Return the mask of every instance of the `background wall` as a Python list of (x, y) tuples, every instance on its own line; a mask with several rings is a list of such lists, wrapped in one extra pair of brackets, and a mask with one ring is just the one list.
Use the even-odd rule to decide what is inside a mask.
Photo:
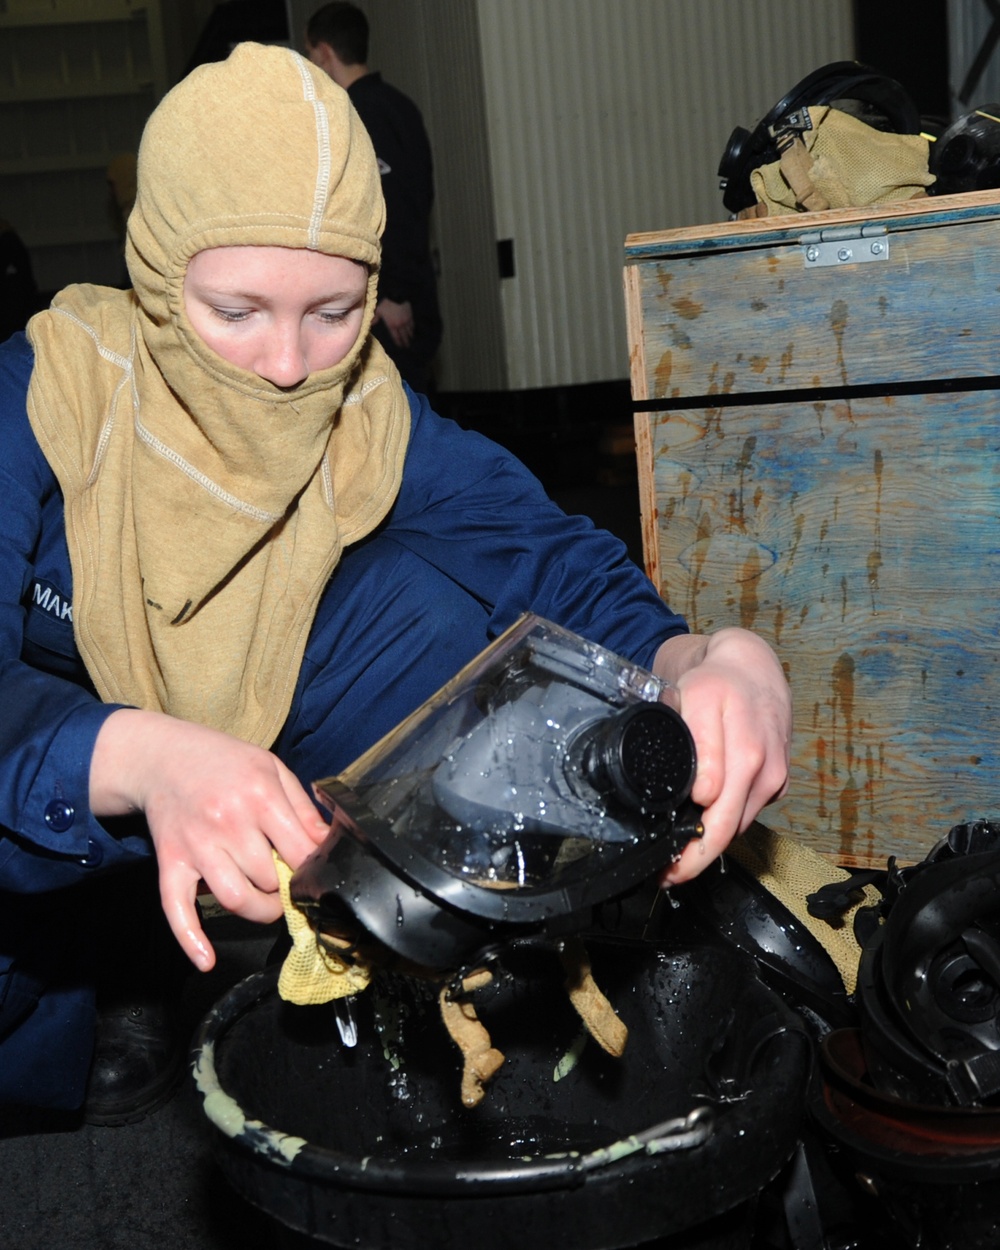
[[(805, 73), (823, 63), (877, 47), (881, 31), (901, 29), (888, 11), (901, 0), (857, 0), (857, 44), (852, 0), (591, 0), (358, 0), (372, 21), (372, 63), (420, 104), (435, 151), (438, 194), (435, 229), (446, 331), (437, 374), (440, 388), (455, 391), (525, 389), (625, 379), (628, 374), (620, 277), (624, 237), (629, 233), (712, 222), (724, 216), (716, 170), (731, 129), (752, 124)], [(106, 212), (104, 169), (117, 150), (137, 143), (142, 121), (161, 92), (179, 77), (215, 4), (205, 0), (0, 0), (0, 212), (23, 231), (44, 289), (77, 280), (120, 281), (120, 252)], [(907, 12), (919, 10), (905, 40), (883, 40), (882, 49), (912, 47), (916, 61), (943, 42), (939, 26), (947, 7), (952, 38), (964, 43), (965, 69), (995, 20), (983, 0), (904, 0)], [(294, 47), (317, 0), (286, 0)], [(500, 277), (499, 243), (513, 262), (512, 276)]]
[[(798, 79), (821, 63), (854, 55), (852, 0), (756, 0), (752, 5), (723, 0), (402, 0), (359, 0), (372, 25), (371, 64), (413, 97), (423, 109), (435, 154), (438, 182), (437, 240), (446, 331), (439, 363), (439, 386), (456, 390), (545, 387), (621, 379), (628, 373), (621, 280), (623, 240), (629, 232), (708, 222), (723, 216), (716, 169), (733, 126), (752, 124)], [(299, 38), (314, 0), (290, 0), (295, 38)], [(496, 249), (501, 240), (513, 257), (513, 275), (501, 278)]]
[(947, 39), (949, 52), (951, 115), (957, 116), (982, 105), (1000, 103), (1000, 58), (997, 54), (1000, 47), (1000, 11), (988, 0), (949, 0), (947, 7)]
[(849, 0), (762, 0), (734, 5), (730, 0), (569, 0), (478, 0), (498, 237), (513, 239), (516, 275), (501, 284), (511, 387), (526, 387), (600, 381), (622, 376), (627, 360), (621, 280), (623, 240), (628, 233), (710, 222), (725, 217), (716, 169), (734, 125), (751, 125), (802, 76), (824, 62), (850, 57), (855, 49)]
[(118, 284), (125, 281), (120, 244), (110, 212), (106, 169), (118, 153), (134, 150), (146, 116), (168, 86), (168, 74), (159, 0), (5, 0), (0, 6), (0, 215), (16, 228), (31, 254), (36, 281), (44, 292), (77, 280)]

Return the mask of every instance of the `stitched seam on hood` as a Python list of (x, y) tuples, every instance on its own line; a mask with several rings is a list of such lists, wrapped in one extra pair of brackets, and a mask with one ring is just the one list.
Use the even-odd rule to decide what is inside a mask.
[(137, 412), (135, 422), (135, 429), (139, 438), (155, 452), (178, 468), (210, 494), (235, 510), (257, 521), (273, 524), (281, 519), (283, 513), (271, 513), (239, 499), (221, 487), (206, 475), (194, 467), (179, 454), (153, 435), (141, 422)]
[(305, 99), (312, 103), (316, 125), (316, 135), (318, 151), (318, 166), (312, 213), (308, 231), (308, 248), (318, 249), (321, 226), (329, 188), (331, 165), (331, 148), (328, 116), (324, 104), (318, 99), (311, 75), (304, 62), (297, 58), (296, 66), (302, 79)]

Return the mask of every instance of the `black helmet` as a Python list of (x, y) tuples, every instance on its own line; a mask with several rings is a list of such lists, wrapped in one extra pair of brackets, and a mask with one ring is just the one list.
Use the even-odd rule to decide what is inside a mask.
[(906, 1244), (932, 1250), (995, 1250), (1000, 1219), (1000, 967), (1000, 822), (981, 820), (955, 826), (921, 863), (899, 870), (891, 861), (882, 906), (857, 913), (870, 922), (863, 938), (857, 995), (861, 1027), (836, 1029), (820, 1042), (821, 1076), (810, 1097), (811, 1117), (834, 1147), (831, 1157), (842, 1153), (867, 1193), (875, 1193)]
[(932, 194), (940, 195), (990, 189), (1000, 187), (1000, 103), (985, 104), (961, 117), (948, 127), (932, 146), (930, 160), (930, 169), (936, 176)]
[[(856, 1023), (856, 1014), (834, 960), (804, 923), (731, 854), (726, 854), (705, 869), (697, 878), (671, 890), (672, 907), (660, 913), (664, 935), (679, 924), (725, 938), (755, 959), (759, 976), (803, 1017), (817, 1035)], [(849, 891), (852, 883), (838, 883), (841, 892)], [(845, 903), (845, 909), (857, 900), (850, 898)]]
[(901, 134), (918, 134), (921, 129), (919, 110), (903, 87), (893, 79), (869, 67), (853, 61), (839, 61), (819, 68), (801, 80), (750, 130), (737, 126), (730, 136), (718, 169), (725, 207), (734, 214), (752, 206), (756, 200), (750, 181), (750, 173), (759, 166), (777, 161), (780, 156), (779, 144), (783, 135), (812, 128), (806, 110), (809, 106), (830, 105), (848, 113), (876, 129)]
[(859, 968), (858, 997), (870, 1073), (877, 1087), (902, 1099), (962, 1106), (987, 1103), (1000, 1093), (1000, 824), (989, 820), (956, 826), (927, 859), (903, 876), (886, 918), (865, 943)]

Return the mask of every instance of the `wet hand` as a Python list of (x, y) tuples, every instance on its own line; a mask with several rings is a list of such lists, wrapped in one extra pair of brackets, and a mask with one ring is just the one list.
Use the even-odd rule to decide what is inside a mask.
[(192, 962), (204, 972), (212, 967), (216, 957), (199, 921), (195, 900), (202, 879), (222, 907), (246, 919), (268, 924), (283, 914), (271, 847), (294, 869), (327, 836), (327, 825), (294, 775), (271, 753), (223, 733), (157, 713), (123, 709), (110, 716), (98, 736), (91, 768), (91, 805), (96, 815), (114, 815), (139, 810), (145, 814), (158, 860), (161, 901), (173, 933)]
[(780, 663), (771, 648), (756, 634), (732, 627), (708, 636), (689, 635), (669, 640), (659, 650), (654, 670), (677, 686), (682, 714), (694, 738), (697, 755), (697, 775), (691, 798), (704, 808), (704, 837), (689, 843), (678, 860), (662, 873), (663, 884), (676, 884), (696, 876), (724, 850), (734, 836), (745, 831), (763, 807), (781, 796), (787, 788), (792, 715), (790, 692)]

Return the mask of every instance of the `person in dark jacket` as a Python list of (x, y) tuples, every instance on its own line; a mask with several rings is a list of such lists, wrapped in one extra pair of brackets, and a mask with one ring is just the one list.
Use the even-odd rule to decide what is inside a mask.
[(434, 195), (432, 152), (420, 112), (413, 102), (368, 67), (369, 28), (366, 17), (355, 5), (339, 0), (323, 6), (312, 15), (306, 29), (307, 56), (346, 91), (373, 141), (379, 164), (386, 207), (386, 225), (382, 242), (382, 269), (373, 331), (399, 369), (405, 381), (416, 390), (427, 392), (432, 384), (432, 363), (442, 335), (435, 271), (430, 242), (430, 218)]

